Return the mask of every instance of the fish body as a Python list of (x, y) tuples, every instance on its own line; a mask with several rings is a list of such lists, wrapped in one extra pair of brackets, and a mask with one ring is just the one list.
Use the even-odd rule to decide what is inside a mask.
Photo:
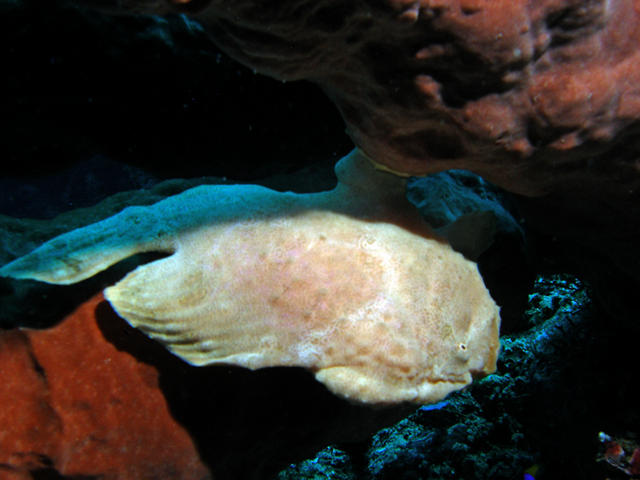
[(389, 173), (375, 171), (356, 151), (336, 166), (339, 182), (335, 190), (313, 194), (282, 193), (256, 186), (200, 186), (146, 207), (131, 207), (110, 218), (52, 239), (31, 253), (1, 268), (0, 275), (66, 284), (78, 282), (131, 255), (145, 251), (163, 251), (171, 255), (138, 267), (104, 294), (119, 315), (192, 365), (231, 364), (253, 369), (272, 366), (300, 366), (308, 369), (334, 393), (354, 401), (378, 404), (404, 402), (431, 403), (470, 383), (472, 378), (494, 371), (498, 349), (499, 312), (475, 266), (424, 225)]

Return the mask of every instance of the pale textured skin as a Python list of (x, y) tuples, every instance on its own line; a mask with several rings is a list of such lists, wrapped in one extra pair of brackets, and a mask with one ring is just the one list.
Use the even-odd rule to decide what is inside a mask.
[(65, 234), (0, 269), (0, 275), (71, 284), (89, 276), (138, 251), (170, 251), (173, 255), (138, 268), (104, 293), (119, 315), (193, 365), (234, 364), (254, 369), (279, 365), (306, 367), (334, 393), (355, 401), (378, 404), (408, 401), (420, 403), (434, 402), (471, 382), (472, 376), (494, 372), (498, 348), (499, 313), (474, 264), (433, 236), (402, 196), (401, 182), (386, 173), (375, 172), (356, 151), (336, 167), (340, 183), (334, 191), (315, 194), (280, 193), (256, 186), (201, 186), (148, 207), (130, 208), (105, 221)]

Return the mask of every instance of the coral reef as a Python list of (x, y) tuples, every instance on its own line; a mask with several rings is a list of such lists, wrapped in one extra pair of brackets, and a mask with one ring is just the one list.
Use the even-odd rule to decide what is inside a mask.
[[(294, 461), (281, 478), (488, 478), (549, 478), (620, 479), (637, 466), (634, 453), (640, 429), (633, 375), (637, 363), (638, 217), (638, 8), (635, 1), (568, 0), (493, 2), (446, 0), (435, 2), (375, 1), (334, 2), (221, 0), (168, 3), (160, 0), (116, 2), (124, 9), (187, 11), (189, 15), (113, 16), (77, 5), (108, 6), (109, 0), (0, 1), (0, 20), (8, 41), (0, 56), (8, 75), (3, 100), (10, 122), (3, 132), (4, 177), (62, 173), (70, 163), (79, 167), (73, 176), (50, 179), (2, 178), (1, 212), (50, 218), (64, 210), (90, 204), (120, 188), (147, 188), (160, 179), (208, 174), (251, 181), (277, 172), (272, 188), (308, 192), (332, 188), (332, 164), (351, 148), (335, 109), (313, 85), (288, 80), (306, 78), (319, 85), (336, 101), (354, 139), (393, 170), (434, 171), (454, 166), (472, 169), (525, 196), (487, 193), (485, 182), (465, 172), (409, 181), (428, 184), (443, 195), (467, 200), (453, 211), (424, 208), (430, 219), (470, 216), (459, 232), (483, 226), (482, 242), (465, 253), (477, 259), (484, 281), (502, 312), (503, 351), (495, 374), (430, 409), (363, 409), (339, 400), (301, 369), (190, 368), (101, 306), (107, 322), (97, 322), (107, 342), (157, 370), (159, 395), (165, 397), (176, 431), (187, 432), (201, 460), (217, 479), (269, 479)], [(101, 289), (116, 282), (138, 264), (158, 257), (136, 258), (69, 288), (0, 279), (0, 326), (50, 328)], [(22, 255), (53, 236), (111, 216), (130, 202), (108, 199), (102, 215), (90, 208), (84, 221), (73, 213), (45, 222), (0, 218), (0, 265)], [(30, 465), (1, 461), (3, 478), (59, 478), (68, 475), (44, 445), (58, 434), (50, 424), (28, 446), (43, 454)], [(197, 180), (129, 194), (147, 205), (202, 182)], [(42, 376), (31, 359), (13, 350), (24, 382), (7, 382), (17, 392)], [(23, 406), (25, 424), (42, 417), (25, 402), (11, 406), (13, 413)], [(624, 455), (612, 448), (602, 453), (602, 431), (624, 449)], [(590, 283), (590, 290), (568, 276), (551, 276), (548, 272), (572, 272)], [(0, 437), (1, 452), (16, 452), (14, 438)], [(244, 68), (223, 55), (214, 42), (252, 68)], [(33, 333), (10, 331), (3, 338), (22, 338)], [(104, 425), (103, 410), (93, 411), (96, 425)], [(287, 174), (299, 168), (308, 169), (292, 182)], [(528, 297), (532, 274), (541, 274)], [(512, 221), (494, 201), (508, 207)], [(254, 74), (268, 72), (282, 82)]]

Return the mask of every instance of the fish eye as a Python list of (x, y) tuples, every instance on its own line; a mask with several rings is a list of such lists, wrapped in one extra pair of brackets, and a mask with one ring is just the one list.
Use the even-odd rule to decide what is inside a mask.
[(466, 343), (458, 343), (457, 347), (458, 347), (454, 355), (458, 360), (459, 361), (466, 363), (470, 358), (470, 352)]

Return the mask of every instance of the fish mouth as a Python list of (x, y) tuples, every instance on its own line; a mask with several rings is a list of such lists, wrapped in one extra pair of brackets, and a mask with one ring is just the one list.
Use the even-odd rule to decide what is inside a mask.
[(483, 378), (491, 374), (495, 373), (497, 366), (497, 359), (499, 352), (499, 348), (495, 350), (490, 348), (488, 357), (483, 363), (476, 368), (470, 368), (469, 371), (471, 375), (473, 380), (478, 380)]

